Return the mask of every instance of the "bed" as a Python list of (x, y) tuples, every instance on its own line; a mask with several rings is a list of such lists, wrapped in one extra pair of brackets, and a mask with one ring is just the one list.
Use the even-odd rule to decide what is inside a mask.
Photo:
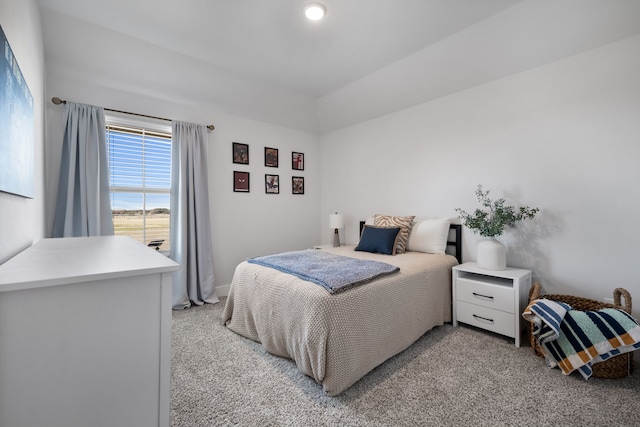
[(228, 328), (238, 334), (260, 343), (268, 353), (294, 360), (299, 370), (321, 384), (326, 394), (332, 396), (338, 395), (384, 361), (407, 348), (426, 332), (434, 327), (451, 321), (451, 268), (461, 261), (461, 225), (447, 223), (445, 244), (454, 248), (454, 255), (425, 253), (410, 250), (394, 256), (355, 250), (355, 245), (322, 249), (330, 253), (365, 260), (379, 261), (399, 267), (400, 271), (332, 295), (322, 287), (282, 271), (245, 261), (237, 266), (223, 312), (223, 320)]

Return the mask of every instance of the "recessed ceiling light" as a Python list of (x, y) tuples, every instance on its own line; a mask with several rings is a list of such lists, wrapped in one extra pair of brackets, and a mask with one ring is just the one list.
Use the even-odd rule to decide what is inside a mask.
[(317, 3), (308, 3), (304, 8), (304, 12), (306, 17), (311, 20), (320, 20), (325, 16), (326, 12), (326, 8), (323, 4)]

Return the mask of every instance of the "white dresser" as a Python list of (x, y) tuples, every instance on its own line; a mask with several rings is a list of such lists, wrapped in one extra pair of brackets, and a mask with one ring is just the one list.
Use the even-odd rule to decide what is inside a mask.
[(83, 238), (44, 239), (0, 266), (0, 427), (136, 427), (169, 426), (171, 315), (171, 273), (179, 268), (178, 264), (128, 237), (91, 237)]
[(503, 335), (514, 338), (516, 347), (520, 347), (522, 329), (526, 326), (526, 322), (521, 316), (528, 303), (528, 293), (531, 286), (531, 270), (510, 268), (500, 271), (481, 269), (474, 263), (467, 263), (453, 267), (453, 327), (459, 322), (465, 323)]

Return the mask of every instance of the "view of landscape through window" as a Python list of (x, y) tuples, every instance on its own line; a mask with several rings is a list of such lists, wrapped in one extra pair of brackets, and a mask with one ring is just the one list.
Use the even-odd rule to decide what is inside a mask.
[(116, 235), (128, 235), (146, 245), (155, 241), (159, 243), (159, 250), (168, 251), (170, 247), (170, 196), (171, 174), (171, 134), (108, 124), (106, 129), (107, 147), (109, 155), (110, 191), (114, 231)]

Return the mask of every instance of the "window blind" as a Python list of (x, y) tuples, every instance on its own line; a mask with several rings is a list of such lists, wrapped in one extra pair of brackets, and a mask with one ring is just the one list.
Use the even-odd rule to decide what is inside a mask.
[(170, 215), (171, 166), (171, 134), (130, 126), (125, 126), (109, 123), (106, 127), (106, 135), (109, 158), (110, 190), (115, 235), (128, 235), (146, 245), (154, 241), (164, 241), (157, 247), (164, 251), (169, 249), (170, 245), (169, 233)]

